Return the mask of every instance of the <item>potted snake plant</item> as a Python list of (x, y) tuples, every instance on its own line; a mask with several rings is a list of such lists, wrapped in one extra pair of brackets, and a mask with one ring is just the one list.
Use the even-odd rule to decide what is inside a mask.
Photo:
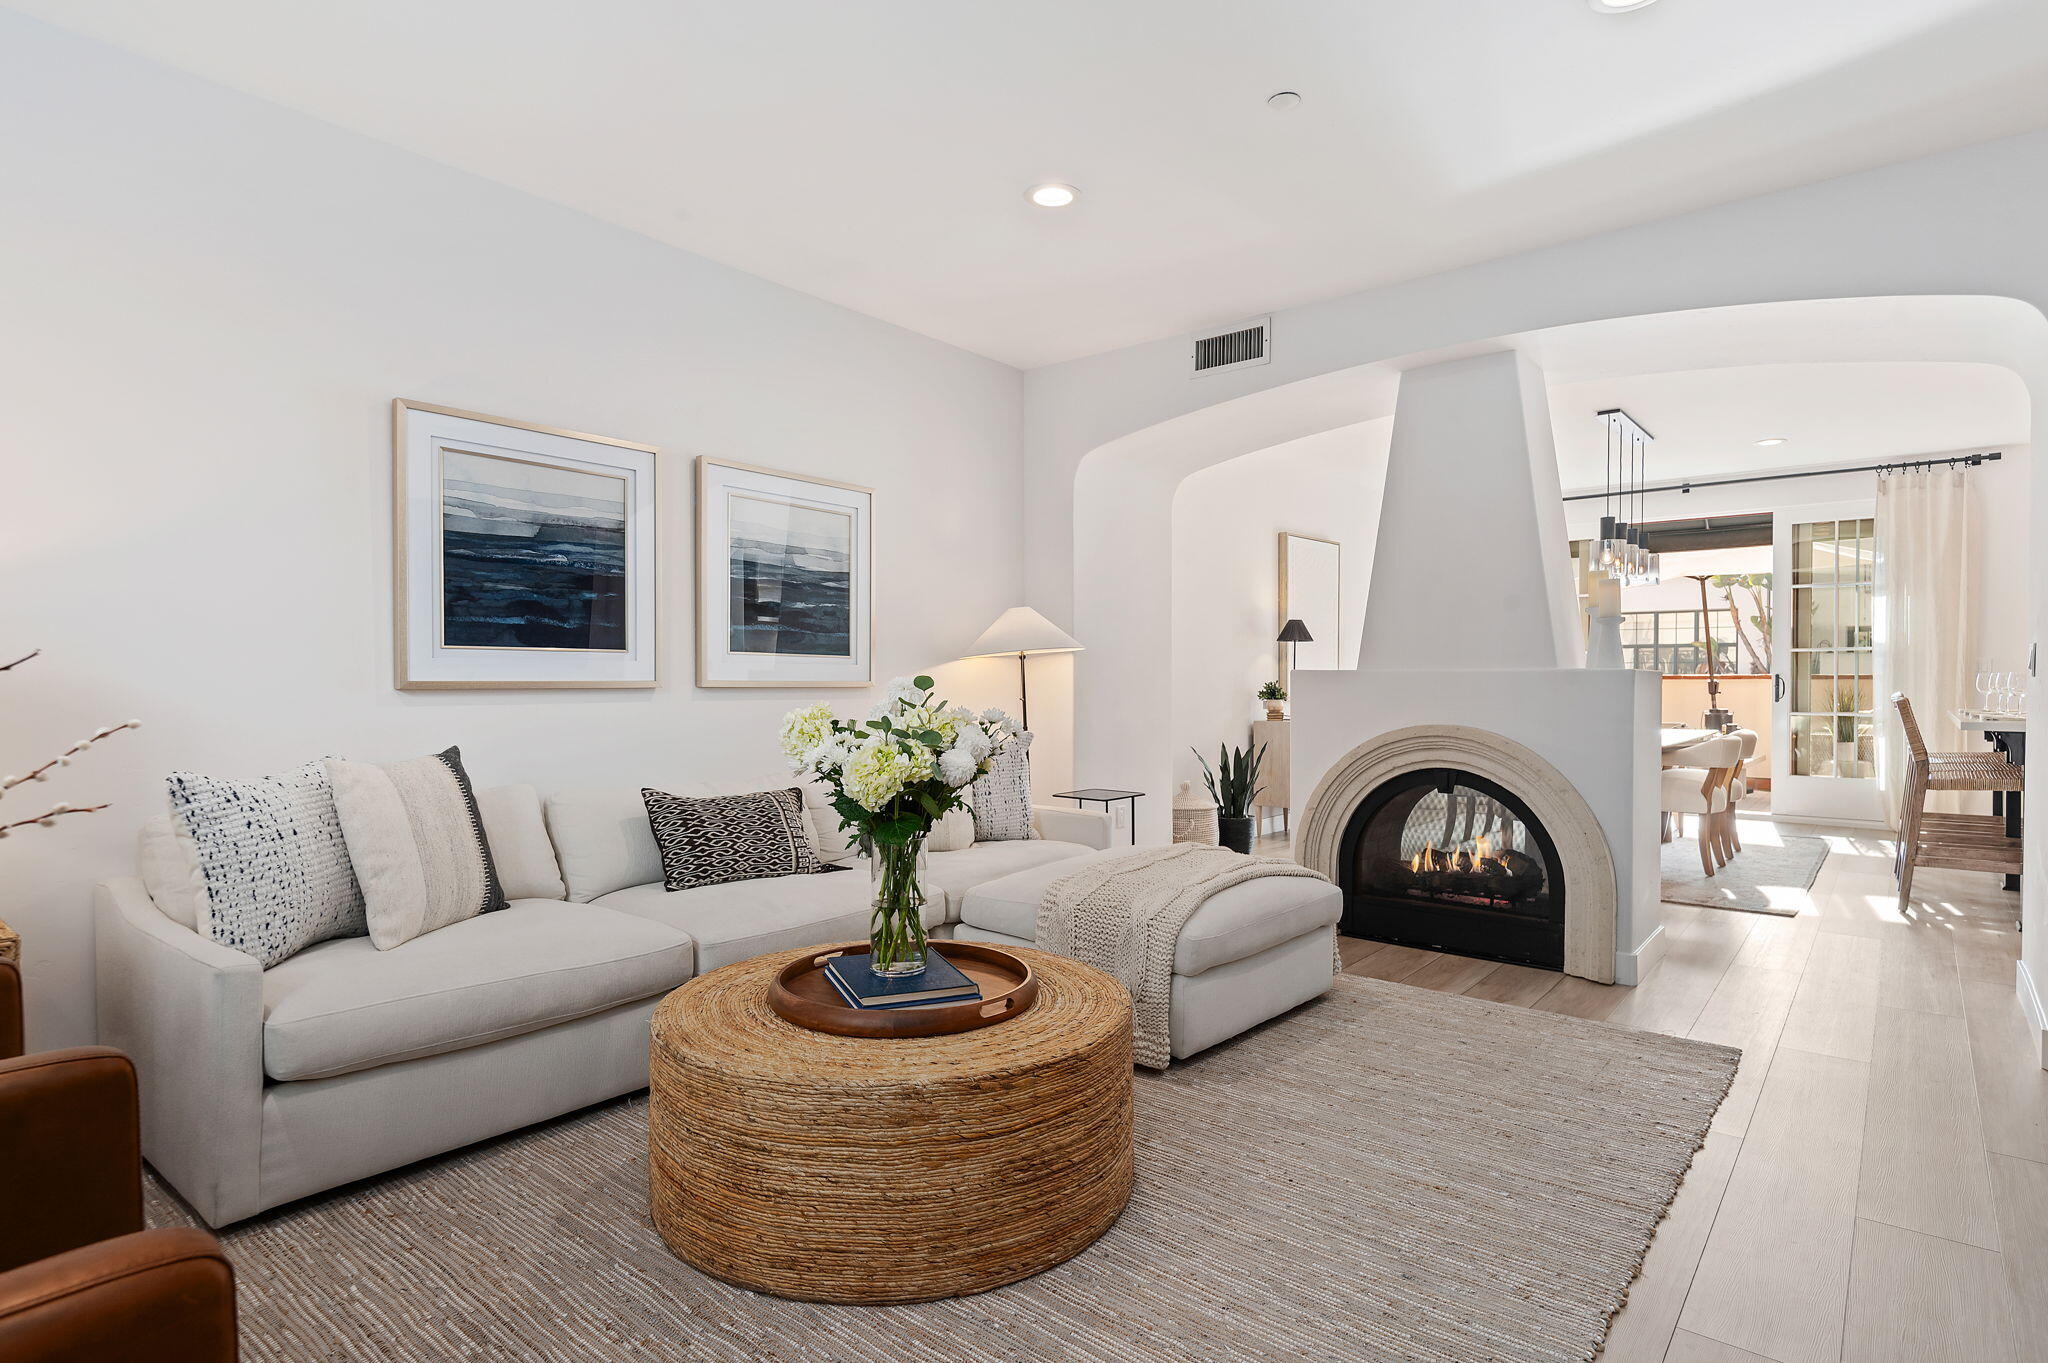
[(1221, 845), (1242, 854), (1250, 854), (1254, 830), (1253, 801), (1265, 752), (1264, 744), (1251, 751), (1220, 744), (1218, 764), (1214, 767), (1197, 751), (1208, 793), (1218, 806), (1218, 832)]

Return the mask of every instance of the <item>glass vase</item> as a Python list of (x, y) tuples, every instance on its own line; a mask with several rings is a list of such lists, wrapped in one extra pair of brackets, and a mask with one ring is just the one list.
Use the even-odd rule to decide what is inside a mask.
[(870, 927), (870, 968), (881, 976), (899, 976), (920, 973), (926, 967), (927, 935), (921, 916), (926, 897), (918, 876), (927, 834), (927, 829), (902, 844), (869, 843), (867, 852), (872, 881), (872, 903)]

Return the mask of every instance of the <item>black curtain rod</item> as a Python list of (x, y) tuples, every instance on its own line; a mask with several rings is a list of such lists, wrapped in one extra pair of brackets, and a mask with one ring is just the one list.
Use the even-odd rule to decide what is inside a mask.
[[(1828, 468), (1772, 475), (1762, 475), (1675, 484), (1642, 489), (1646, 493), (1677, 492), (1683, 494), (1701, 488), (1757, 483), (1865, 472), (1887, 472), (1918, 468), (1945, 466), (1976, 467), (1985, 462), (2002, 460), (2002, 452), (1987, 453), (1876, 464), (1843, 468)], [(1599, 499), (1608, 495), (1605, 491), (1567, 495), (1563, 500), (1567, 502)]]

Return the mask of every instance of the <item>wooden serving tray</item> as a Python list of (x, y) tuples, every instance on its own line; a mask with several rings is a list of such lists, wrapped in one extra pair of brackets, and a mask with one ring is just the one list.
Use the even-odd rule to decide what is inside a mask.
[(930, 942), (930, 946), (983, 988), (980, 1000), (885, 1009), (860, 1009), (847, 1005), (823, 974), (823, 963), (838, 955), (867, 953), (865, 942), (822, 948), (785, 966), (769, 984), (768, 999), (771, 1008), (788, 1022), (822, 1033), (861, 1037), (926, 1037), (970, 1031), (1014, 1018), (1030, 1008), (1038, 995), (1038, 981), (1027, 962), (995, 946), (965, 941)]

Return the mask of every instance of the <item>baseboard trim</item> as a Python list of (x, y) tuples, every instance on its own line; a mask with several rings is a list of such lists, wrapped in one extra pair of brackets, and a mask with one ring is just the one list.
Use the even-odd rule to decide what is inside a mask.
[(2034, 1030), (2037, 1047), (2037, 1057), (2043, 1068), (2048, 1070), (2048, 1009), (2044, 1009), (2043, 1001), (2025, 960), (2016, 962), (2016, 988), (2023, 1010)]
[(1615, 984), (1633, 987), (1649, 974), (1665, 953), (1669, 941), (1663, 924), (1659, 923), (1642, 945), (1632, 952), (1617, 951), (1615, 958)]

